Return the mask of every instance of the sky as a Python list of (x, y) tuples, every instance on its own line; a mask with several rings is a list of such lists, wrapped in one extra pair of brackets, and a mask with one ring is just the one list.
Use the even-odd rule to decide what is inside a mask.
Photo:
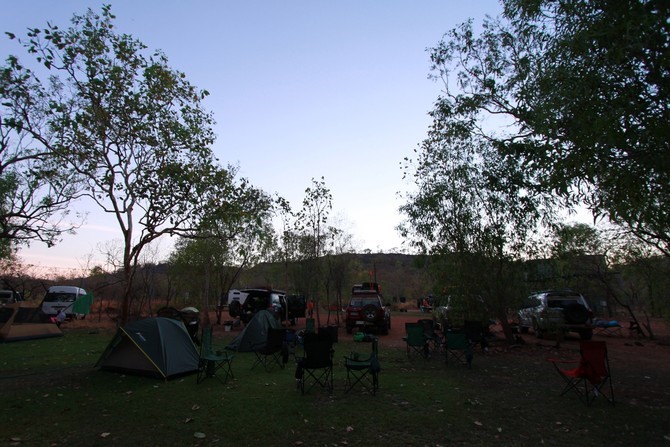
[[(403, 250), (403, 241), (396, 229), (402, 218), (397, 209), (404, 203), (401, 196), (412, 186), (402, 179), (401, 163), (425, 137), (430, 121), (428, 114), (440, 93), (440, 84), (428, 78), (430, 67), (428, 48), (436, 45), (446, 32), (470, 18), (479, 24), (486, 15), (496, 16), (502, 8), (497, 0), (327, 0), (194, 0), (121, 0), (113, 1), (73, 0), (26, 0), (19, 2), (3, 0), (0, 18), (0, 53), (3, 59), (16, 50), (3, 34), (7, 31), (23, 36), (27, 28), (44, 27), (48, 21), (62, 28), (69, 26), (72, 15), (110, 3), (118, 32), (132, 35), (153, 50), (164, 51), (172, 68), (184, 72), (190, 83), (210, 93), (203, 105), (216, 118), (214, 152), (222, 164), (238, 165), (240, 176), (248, 178), (254, 186), (286, 198), (297, 211), (301, 206), (305, 189), (322, 176), (333, 197), (332, 217), (338, 220), (338, 226), (353, 235), (356, 251), (394, 252)], [(84, 203), (75, 203), (72, 211), (90, 212), (84, 226), (51, 249), (36, 243), (18, 253), (23, 262), (54, 270), (79, 269), (105, 264), (99, 248), (121, 240), (116, 222)], [(173, 241), (166, 239), (158, 244), (159, 257), (165, 258)]]

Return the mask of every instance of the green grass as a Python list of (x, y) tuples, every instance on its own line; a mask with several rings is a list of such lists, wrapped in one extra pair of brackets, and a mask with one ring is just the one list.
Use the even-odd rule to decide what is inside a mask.
[[(332, 396), (318, 387), (304, 396), (296, 389), (293, 364), (268, 372), (258, 367), (251, 370), (254, 354), (237, 354), (232, 366), (236, 378), (224, 385), (211, 378), (198, 385), (194, 374), (168, 381), (101, 371), (92, 368), (114, 333), (70, 330), (60, 338), (0, 344), (0, 386), (2, 396), (0, 445), (39, 446), (301, 446), (422, 446), (649, 445), (669, 445), (668, 402), (632, 405), (627, 394), (635, 390), (620, 390), (623, 399), (613, 407), (598, 399), (590, 409), (571, 396), (558, 397), (561, 379), (552, 375), (551, 366), (542, 358), (524, 353), (497, 353), (475, 356), (473, 369), (450, 364), (447, 368), (441, 360), (408, 359), (404, 348), (380, 348), (381, 388), (375, 397), (356, 390), (344, 395), (345, 370), (341, 359), (352, 350), (365, 350), (368, 346), (342, 340), (336, 344), (335, 390)], [(216, 334), (218, 346), (226, 345), (225, 335)]]

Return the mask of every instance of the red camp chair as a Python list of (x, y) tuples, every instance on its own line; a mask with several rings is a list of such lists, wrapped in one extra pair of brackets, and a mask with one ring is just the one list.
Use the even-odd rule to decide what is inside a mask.
[(556, 369), (558, 373), (565, 381), (565, 385), (561, 395), (563, 395), (571, 391), (575, 392), (582, 401), (589, 407), (595, 398), (601, 395), (607, 399), (610, 404), (614, 405), (613, 389), (606, 344), (604, 341), (580, 341), (580, 358), (576, 367), (569, 369), (565, 369), (558, 366), (562, 363), (568, 362), (554, 359), (549, 359)]

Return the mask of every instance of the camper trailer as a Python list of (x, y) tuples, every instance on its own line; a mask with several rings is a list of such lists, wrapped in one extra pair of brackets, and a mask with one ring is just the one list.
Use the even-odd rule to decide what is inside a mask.
[(51, 286), (48, 290), (42, 303), (41, 307), (44, 314), (49, 315), (56, 315), (62, 308), (68, 317), (77, 317), (81, 318), (89, 312), (76, 312), (75, 304), (87, 294), (85, 290), (79, 287), (71, 286)]

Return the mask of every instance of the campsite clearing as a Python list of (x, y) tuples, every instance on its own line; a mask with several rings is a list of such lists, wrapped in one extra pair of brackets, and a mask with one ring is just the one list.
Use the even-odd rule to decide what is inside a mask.
[[(223, 385), (214, 380), (196, 384), (195, 374), (167, 381), (100, 370), (93, 367), (115, 334), (114, 330), (92, 327), (93, 321), (66, 324), (64, 337), (1, 344), (0, 379), (5, 404), (0, 412), (4, 422), (0, 445), (53, 445), (58, 446), (123, 445), (198, 446), (221, 445), (357, 445), (500, 446), (563, 445), (668, 445), (670, 434), (670, 397), (666, 379), (670, 376), (670, 346), (665, 339), (654, 341), (616, 337), (603, 337), (610, 347), (616, 406), (597, 400), (589, 409), (573, 396), (558, 396), (562, 384), (545, 358), (558, 356), (574, 357), (578, 339), (567, 339), (557, 351), (548, 340), (537, 341), (526, 335), (527, 344), (511, 350), (494, 341), (488, 354), (476, 352), (472, 370), (436, 360), (408, 360), (402, 340), (403, 319), (418, 319), (419, 314), (394, 315), (394, 326), (389, 336), (380, 336), (381, 388), (375, 397), (359, 392), (343, 393), (344, 370), (343, 357), (352, 351), (365, 352), (369, 346), (341, 333), (335, 348), (335, 390), (332, 396), (317, 387), (304, 397), (296, 390), (293, 365), (268, 372), (260, 368), (251, 369), (253, 354), (237, 354), (233, 366), (236, 378)], [(214, 338), (218, 346), (226, 346), (241, 331), (226, 332), (217, 325)]]

